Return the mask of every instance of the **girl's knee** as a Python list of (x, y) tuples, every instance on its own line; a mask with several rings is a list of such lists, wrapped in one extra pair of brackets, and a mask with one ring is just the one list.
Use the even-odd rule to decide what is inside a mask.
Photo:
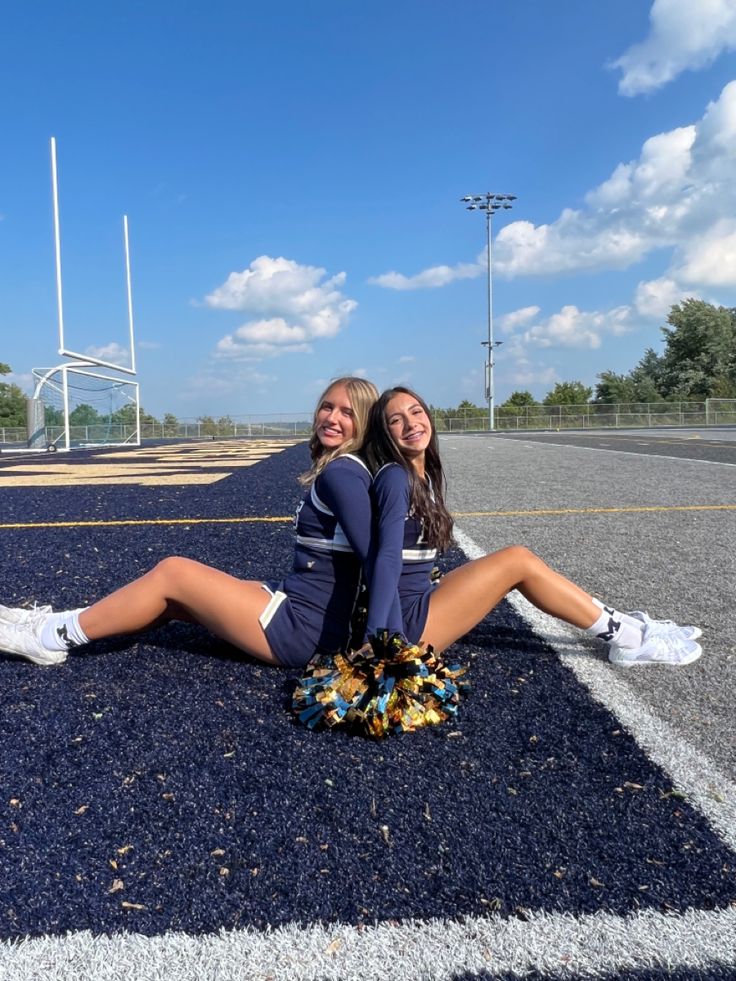
[(512, 545), (501, 550), (501, 554), (510, 562), (523, 567), (533, 561), (537, 561), (537, 556), (529, 549), (525, 546), (519, 545)]
[(163, 580), (168, 581), (179, 579), (188, 572), (190, 567), (194, 564), (193, 560), (178, 556), (170, 556), (158, 562), (156, 566), (151, 570), (151, 575)]

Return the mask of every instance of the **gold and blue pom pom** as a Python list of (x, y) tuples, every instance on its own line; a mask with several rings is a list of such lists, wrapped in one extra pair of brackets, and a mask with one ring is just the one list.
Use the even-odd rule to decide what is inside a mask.
[(456, 715), (462, 686), (467, 683), (458, 680), (465, 670), (458, 665), (447, 665), (434, 652), (430, 645), (412, 645), (399, 635), (389, 637), (385, 632), (370, 640), (371, 648), (332, 655), (318, 655), (310, 662), (293, 695), (293, 709), (302, 723), (312, 729), (339, 726), (379, 739), (391, 733), (408, 732), (430, 725), (438, 724)]

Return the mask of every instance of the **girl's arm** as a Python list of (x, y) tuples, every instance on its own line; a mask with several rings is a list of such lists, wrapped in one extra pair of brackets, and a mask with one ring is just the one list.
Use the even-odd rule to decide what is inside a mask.
[(333, 514), (343, 530), (353, 551), (364, 567), (370, 550), (372, 513), (369, 492), (371, 480), (369, 472), (356, 461), (339, 457), (328, 465), (318, 479), (317, 492), (320, 498)]
[(368, 564), (369, 590), (369, 603), (367, 631), (370, 635), (386, 628), (390, 634), (403, 632), (403, 621), (398, 591), (403, 563), (402, 555), (406, 520), (409, 511), (410, 495), (408, 476), (401, 466), (392, 464), (385, 467), (376, 475), (371, 490), (373, 505), (375, 533)]

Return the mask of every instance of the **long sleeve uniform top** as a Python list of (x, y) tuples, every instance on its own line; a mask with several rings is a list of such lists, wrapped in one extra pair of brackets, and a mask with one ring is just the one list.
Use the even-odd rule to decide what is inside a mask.
[(370, 472), (359, 458), (346, 453), (330, 462), (312, 485), (299, 506), (295, 521), (296, 537), (293, 568), (280, 587), (313, 621), (324, 620), (321, 636), (321, 646), (334, 650), (344, 649), (349, 635), (349, 623), (359, 588), (362, 569), (367, 560), (371, 538)]
[(386, 628), (392, 633), (406, 633), (404, 612), (415, 600), (431, 590), (431, 575), (438, 551), (424, 543), (422, 522), (410, 512), (410, 486), (408, 474), (400, 464), (389, 463), (378, 471), (371, 486), (374, 528), (368, 564), (369, 589), (368, 634)]

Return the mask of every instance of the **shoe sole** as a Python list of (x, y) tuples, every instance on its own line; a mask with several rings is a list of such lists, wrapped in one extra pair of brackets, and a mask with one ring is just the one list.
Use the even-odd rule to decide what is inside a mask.
[(64, 663), (67, 658), (67, 654), (59, 651), (60, 655), (58, 659), (50, 659), (30, 654), (7, 651), (0, 651), (1, 654), (11, 658), (26, 660), (40, 666), (52, 666)]
[(687, 655), (682, 659), (676, 662), (661, 660), (629, 660), (624, 658), (619, 659), (609, 654), (609, 662), (617, 666), (624, 667), (653, 666), (658, 666), (679, 667), (690, 664), (700, 658), (702, 654), (702, 648), (696, 644), (697, 650)]

